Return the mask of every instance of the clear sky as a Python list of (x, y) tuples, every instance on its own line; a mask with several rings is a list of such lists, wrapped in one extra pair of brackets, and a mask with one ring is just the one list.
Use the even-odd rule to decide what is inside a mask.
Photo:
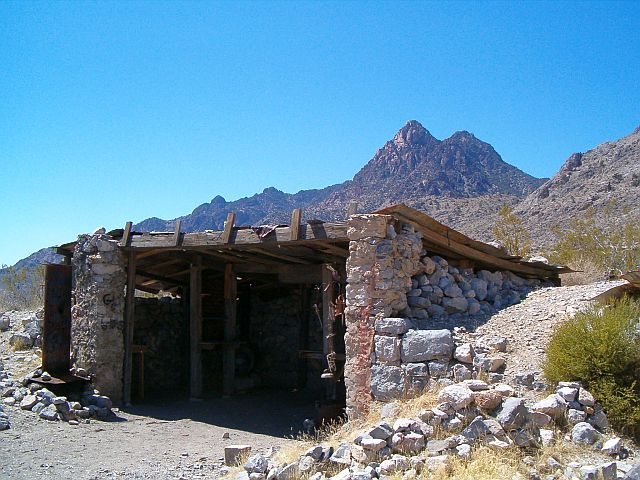
[(0, 12), (0, 264), (12, 264), (40, 248), (74, 240), (76, 235), (103, 226), (112, 229), (153, 216), (175, 218), (220, 194), (230, 201), (256, 193), (271, 185), (290, 194), (302, 189), (318, 188), (350, 179), (408, 119), (417, 119), (440, 140), (462, 129), (493, 145), (504, 160), (535, 176), (552, 176), (570, 154), (631, 133), (640, 123), (640, 2), (525, 2), (426, 2), (341, 1), (175, 2), (169, 1), (47, 2), (2, 0)]

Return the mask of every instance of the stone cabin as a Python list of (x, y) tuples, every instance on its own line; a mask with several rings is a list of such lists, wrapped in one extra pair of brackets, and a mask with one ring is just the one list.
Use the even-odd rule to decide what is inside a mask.
[[(236, 227), (234, 214), (229, 214), (223, 231), (181, 232), (179, 220), (173, 232), (134, 232), (129, 221), (123, 230), (79, 236), (77, 241), (57, 248), (68, 260), (64, 270), (72, 286), (66, 294), (59, 289), (53, 273), (47, 279), (47, 308), (68, 328), (71, 370), (82, 368), (92, 376), (94, 386), (120, 404), (143, 400), (145, 391), (160, 389), (198, 399), (213, 395), (230, 395), (255, 388), (308, 389), (322, 402), (344, 408), (353, 417), (365, 411), (371, 399), (386, 401), (420, 392), (432, 378), (451, 373), (453, 365), (446, 328), (517, 302), (530, 290), (546, 283), (558, 284), (562, 268), (507, 255), (502, 250), (470, 238), (405, 205), (395, 205), (370, 214), (351, 214), (345, 222), (301, 221), (301, 210), (294, 210), (290, 226)], [(60, 342), (47, 337), (45, 325), (45, 356), (60, 355)]]

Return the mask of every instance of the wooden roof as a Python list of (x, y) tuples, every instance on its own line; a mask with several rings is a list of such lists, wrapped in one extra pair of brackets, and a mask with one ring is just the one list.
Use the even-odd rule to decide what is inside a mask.
[[(136, 288), (153, 293), (188, 286), (190, 266), (200, 260), (205, 269), (223, 272), (225, 263), (233, 263), (238, 275), (251, 274), (252, 278), (277, 276), (282, 283), (319, 283), (321, 279), (321, 264), (326, 263), (343, 264), (348, 256), (347, 222), (326, 222), (311, 220), (304, 224), (300, 223), (301, 211), (297, 208), (292, 215), (291, 225), (248, 227), (234, 225), (235, 215), (229, 214), (223, 231), (181, 232), (179, 219), (173, 232), (134, 232), (130, 221), (124, 229), (109, 232), (124, 251), (134, 251), (136, 260)], [(498, 248), (472, 239), (438, 222), (431, 217), (400, 203), (373, 213), (391, 215), (400, 221), (413, 225), (422, 235), (425, 248), (431, 254), (437, 254), (452, 260), (464, 259), (472, 262), (475, 266), (492, 270), (508, 270), (525, 277), (556, 279), (558, 274), (570, 270), (537, 262), (524, 262), (521, 258), (508, 255)], [(69, 254), (76, 242), (59, 247)]]
[(434, 253), (450, 259), (465, 259), (473, 262), (475, 266), (491, 270), (506, 270), (527, 278), (558, 279), (558, 274), (572, 272), (569, 268), (538, 262), (525, 262), (522, 257), (509, 255), (502, 250), (493, 246), (470, 238), (460, 232), (442, 224), (426, 214), (402, 204), (398, 204), (378, 210), (374, 213), (391, 215), (401, 221), (411, 224), (422, 236), (424, 247), (430, 253)]

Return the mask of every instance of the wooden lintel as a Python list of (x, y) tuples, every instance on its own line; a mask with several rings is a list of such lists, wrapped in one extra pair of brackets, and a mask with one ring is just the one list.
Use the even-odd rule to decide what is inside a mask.
[(302, 214), (302, 210), (299, 208), (297, 208), (292, 211), (290, 230), (290, 241), (299, 240), (300, 230), (300, 223)]
[(235, 219), (235, 213), (229, 212), (226, 220), (224, 224), (224, 227), (222, 239), (223, 244), (229, 244), (231, 240), (231, 237), (233, 230)]
[(120, 244), (120, 246), (125, 247), (129, 245), (130, 237), (131, 237), (132, 223), (131, 221), (127, 221), (124, 229), (122, 238)]
[[(174, 278), (156, 274), (155, 273), (141, 270), (136, 271), (136, 275), (150, 279), (156, 280), (156, 281), (169, 283), (175, 285), (181, 285), (184, 283), (179, 281)], [(182, 274), (187, 273), (186, 271)]]
[(131, 384), (132, 362), (132, 350), (134, 329), (135, 313), (135, 292), (136, 286), (135, 282), (136, 276), (136, 256), (134, 250), (128, 251), (127, 274), (127, 280), (125, 304), (125, 321), (124, 344), (123, 400), (124, 405), (130, 405), (131, 399)]
[(180, 235), (181, 223), (181, 219), (177, 219), (175, 223), (174, 233), (174, 237), (173, 246), (177, 247), (180, 243)]
[(202, 288), (202, 264), (201, 257), (198, 256), (190, 269), (190, 286), (189, 290), (190, 312), (190, 399), (195, 400), (202, 399), (202, 368), (201, 349), (200, 345), (202, 341), (202, 302), (201, 298)]
[(237, 294), (237, 278), (235, 273), (233, 264), (228, 263), (225, 267), (224, 278), (224, 295), (225, 313), (224, 336), (225, 344), (223, 352), (223, 391), (224, 395), (230, 395), (234, 392), (235, 378), (235, 350), (236, 346), (232, 343), (236, 341), (237, 327), (237, 320), (236, 316), (237, 308), (236, 300)]
[(149, 250), (136, 253), (136, 257), (138, 260), (162, 253), (167, 250), (157, 248), (155, 249)]
[(322, 265), (318, 264), (319, 265), (307, 265), (303, 266), (299, 265), (283, 265), (278, 268), (278, 278), (281, 283), (290, 284), (305, 284), (309, 285), (314, 284), (318, 284), (323, 281), (322, 272)]

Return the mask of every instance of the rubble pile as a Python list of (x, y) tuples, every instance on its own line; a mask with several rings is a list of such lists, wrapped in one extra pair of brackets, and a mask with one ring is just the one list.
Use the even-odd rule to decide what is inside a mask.
[[(318, 480), (329, 478), (336, 480), (367, 480), (394, 477), (412, 479), (427, 471), (433, 472), (448, 465), (454, 458), (469, 459), (473, 448), (482, 445), (497, 451), (518, 447), (531, 454), (525, 457), (530, 479), (594, 479), (639, 478), (640, 468), (624, 461), (631, 453), (617, 436), (607, 435), (608, 427), (606, 416), (591, 394), (576, 382), (561, 382), (554, 393), (537, 402), (529, 398), (516, 396), (514, 388), (506, 384), (491, 385), (478, 379), (459, 382), (443, 388), (438, 395), (439, 404), (432, 408), (423, 410), (414, 418), (396, 417), (401, 404), (391, 403), (383, 407), (381, 421), (363, 431), (350, 442), (337, 445), (315, 444), (293, 462), (279, 464), (264, 455), (252, 455), (243, 465), (244, 471), (236, 475), (236, 479), (267, 480), (286, 480), (303, 477)], [(563, 441), (570, 442), (592, 453), (592, 463), (571, 462), (565, 465), (552, 456), (534, 458), (538, 449)]]

